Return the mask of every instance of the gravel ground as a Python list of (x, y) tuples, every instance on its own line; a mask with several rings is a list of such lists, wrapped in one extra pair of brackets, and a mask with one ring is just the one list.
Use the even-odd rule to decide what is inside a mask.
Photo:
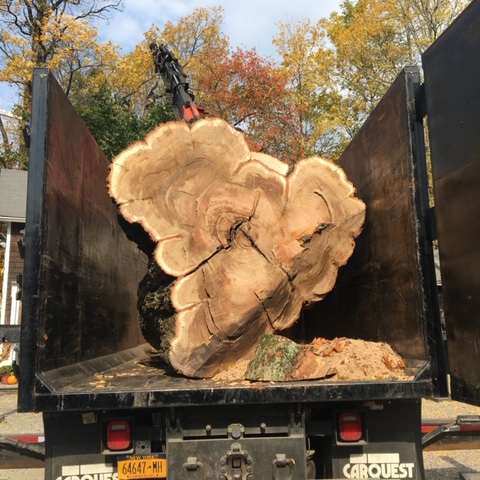
[(11, 412), (16, 412), (6, 416), (0, 423), (0, 435), (15, 433), (28, 434), (43, 434), (43, 423), (41, 414), (29, 413), (28, 414), (22, 413), (23, 414), (16, 413), (17, 403), (17, 393), (16, 389), (6, 389), (2, 388), (0, 391), (0, 415)]
[[(460, 473), (465, 474), (465, 480), (470, 480), (468, 474), (470, 474), (471, 480), (480, 480), (480, 474), (473, 476), (474, 473), (480, 472), (480, 451), (477, 449), (473, 450), (424, 451), (425, 480), (458, 480)], [(480, 415), (480, 407), (476, 407), (469, 405), (453, 401), (441, 401), (423, 400), (422, 405), (422, 417), (425, 419), (431, 419), (435, 418), (449, 420), (455, 419), (459, 415)]]
[[(0, 436), (13, 433), (28, 434), (43, 434), (43, 424), (41, 414), (32, 414), (34, 413), (23, 414), (13, 413), (8, 415), (2, 420), (0, 420)], [(44, 480), (44, 468), (36, 468), (34, 469), (0, 469), (0, 480)], [(3, 414), (15, 411), (17, 406), (17, 390), (14, 388), (1, 387), (0, 392), (0, 419)]]
[[(480, 450), (449, 450), (445, 451), (424, 452), (424, 460), (426, 472), (425, 480), (460, 480), (460, 473), (464, 474), (465, 480), (479, 480), (480, 476), (474, 475), (476, 472), (480, 472)], [(447, 421), (455, 418), (459, 415), (480, 415), (480, 407), (474, 407), (453, 401), (444, 401), (438, 402), (424, 399), (422, 406), (422, 415), (424, 419), (443, 419)], [(43, 433), (43, 427), (41, 414), (23, 414), (13, 413), (0, 422), (0, 435), (12, 433), (39, 434)], [(15, 470), (6, 470), (0, 469), (0, 480), (43, 480), (43, 469)], [(15, 411), (16, 407), (17, 397), (15, 389), (0, 389), (0, 415), (9, 412)]]

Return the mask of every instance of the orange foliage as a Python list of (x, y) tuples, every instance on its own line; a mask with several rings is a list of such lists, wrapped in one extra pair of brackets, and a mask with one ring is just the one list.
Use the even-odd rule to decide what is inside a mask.
[(226, 50), (213, 48), (204, 52), (199, 60), (202, 65), (192, 82), (197, 96), (197, 103), (210, 114), (224, 119), (245, 132), (250, 149), (274, 155), (292, 164), (305, 155), (303, 147), (299, 110), (294, 104), (287, 83), (287, 79), (273, 62), (258, 55), (256, 51), (238, 49), (230, 54)]

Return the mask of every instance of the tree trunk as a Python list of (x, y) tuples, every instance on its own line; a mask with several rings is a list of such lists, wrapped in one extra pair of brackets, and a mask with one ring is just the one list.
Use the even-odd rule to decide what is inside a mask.
[(285, 329), (296, 323), (303, 305), (320, 301), (333, 288), (339, 267), (346, 263), (354, 248), (354, 238), (360, 233), (365, 213), (364, 203), (354, 197), (354, 188), (340, 168), (330, 161), (317, 157), (300, 160), (290, 173), (286, 164), (267, 155), (250, 152), (242, 134), (220, 119), (204, 119), (191, 124), (172, 122), (161, 125), (141, 142), (132, 145), (114, 160), (109, 178), (110, 193), (119, 205), (121, 213), (127, 221), (140, 223), (156, 244), (154, 258), (163, 271), (176, 279), (171, 290), (171, 302), (175, 310), (175, 334), (170, 344), (169, 359), (174, 368), (187, 376), (210, 377), (238, 361), (252, 356), (260, 335)]

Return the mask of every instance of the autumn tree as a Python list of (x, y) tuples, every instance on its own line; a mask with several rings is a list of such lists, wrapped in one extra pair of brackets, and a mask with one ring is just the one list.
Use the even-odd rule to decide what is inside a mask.
[[(177, 24), (168, 21), (162, 29), (154, 25), (144, 34), (144, 38), (132, 51), (121, 57), (117, 57), (112, 68), (99, 68), (89, 76), (77, 77), (76, 81), (81, 83), (81, 88), (75, 87), (75, 94), (70, 98), (85, 120), (88, 126), (109, 157), (140, 135), (162, 122), (174, 119), (169, 97), (166, 93), (162, 81), (156, 76), (150, 48), (151, 44), (164, 43), (177, 55), (182, 65), (188, 66), (188, 71), (192, 79), (196, 79), (196, 73), (199, 69), (195, 67), (205, 55), (201, 55), (205, 49), (226, 49), (229, 42), (221, 31), (222, 12), (221, 8), (196, 8), (191, 14), (181, 18)], [(109, 133), (98, 127), (112, 123), (120, 128), (117, 134)], [(129, 124), (131, 131), (125, 131)], [(118, 143), (113, 142), (118, 136)]]
[(339, 123), (338, 106), (340, 99), (339, 87), (335, 74), (334, 53), (328, 45), (326, 32), (322, 25), (321, 21), (314, 23), (309, 19), (305, 19), (293, 24), (280, 22), (278, 34), (273, 38), (273, 42), (281, 59), (281, 72), (287, 79), (292, 101), (295, 106), (300, 128), (298, 134), (299, 138), (303, 143), (305, 152), (309, 154), (317, 154), (333, 158), (337, 156), (337, 149), (338, 141), (337, 128)]
[[(274, 154), (292, 162), (305, 153), (303, 142), (299, 141), (300, 129), (295, 106), (290, 96), (286, 78), (273, 61), (263, 58), (253, 50), (230, 50), (228, 39), (222, 31), (223, 11), (221, 7), (195, 8), (192, 13), (180, 19), (177, 23), (167, 22), (162, 30), (153, 26), (145, 35), (145, 40), (120, 62), (117, 72), (119, 85), (128, 85), (122, 72), (123, 64), (130, 73), (129, 81), (141, 95), (133, 94), (139, 112), (145, 111), (154, 102), (165, 102), (166, 98), (162, 83), (152, 79), (153, 67), (148, 47), (152, 43), (164, 43), (178, 59), (187, 74), (198, 104), (212, 116), (217, 116), (244, 130), (251, 148)], [(149, 65), (150, 71), (142, 70), (142, 66)]]
[(181, 18), (177, 23), (167, 22), (160, 34), (161, 41), (174, 51), (175, 55), (179, 58), (183, 67), (187, 68), (192, 75), (196, 75), (198, 68), (202, 69), (202, 64), (205, 60), (210, 58), (211, 50), (213, 47), (217, 53), (229, 51), (229, 41), (225, 34), (221, 30), (224, 14), (222, 7), (200, 7), (194, 9), (191, 14)]
[(287, 102), (288, 94), (285, 80), (274, 63), (262, 58), (254, 51), (230, 51), (228, 39), (221, 30), (223, 11), (220, 7), (195, 8), (192, 13), (182, 18), (175, 24), (167, 22), (162, 30), (154, 25), (145, 34), (144, 39), (132, 52), (121, 58), (115, 70), (111, 73), (110, 82), (116, 93), (128, 98), (132, 108), (142, 118), (148, 115), (151, 109), (168, 109), (170, 100), (164, 89), (163, 83), (155, 76), (150, 48), (151, 43), (163, 43), (171, 50), (187, 73), (198, 104), (212, 116), (219, 116), (247, 131), (251, 147), (258, 150), (292, 156), (293, 152), (299, 153), (295, 144), (297, 129), (292, 129), (296, 118), (292, 113), (292, 104)]
[(98, 45), (97, 32), (88, 22), (97, 17), (105, 18), (111, 10), (119, 8), (120, 1), (90, 0), (79, 2), (68, 0), (2, 0), (0, 4), (0, 24), (4, 28), (0, 37), (0, 81), (6, 81), (18, 85), (24, 94), (28, 92), (31, 86), (31, 67), (50, 67), (67, 90), (75, 73), (97, 66), (103, 66), (108, 58), (115, 50), (112, 45)]
[(367, 116), (375, 106), (403, 67), (407, 65), (419, 64), (421, 55), (461, 11), (467, 2), (463, 0), (345, 0), (341, 5), (341, 12), (332, 14), (323, 24), (334, 47), (336, 62), (336, 78), (342, 93), (341, 107), (339, 111), (344, 132), (350, 138), (356, 133)]
[(158, 79), (155, 74), (150, 45), (156, 42), (158, 37), (158, 29), (153, 25), (151, 29), (144, 34), (144, 40), (137, 45), (132, 51), (119, 58), (114, 70), (109, 72), (108, 81), (115, 94), (124, 98), (128, 99), (130, 107), (139, 117), (143, 117), (148, 114), (148, 110), (159, 102), (165, 104), (163, 85), (159, 85)]
[[(51, 69), (68, 94), (70, 93), (76, 77), (93, 68), (103, 68), (115, 59), (117, 55), (116, 49), (112, 44), (100, 45), (97, 39), (97, 31), (89, 22), (96, 18), (105, 18), (111, 11), (120, 7), (120, 0), (86, 0), (81, 2), (70, 0), (0, 0), (0, 7), (0, 81), (15, 84), (18, 88), (21, 99), (15, 113), (25, 121), (29, 120), (32, 67), (47, 67)], [(22, 159), (17, 159), (17, 163), (25, 162), (25, 152), (17, 152)], [(3, 151), (6, 152), (6, 144), (3, 138)]]
[(161, 28), (153, 24), (144, 35), (144, 39), (130, 52), (119, 59), (115, 69), (110, 73), (109, 80), (113, 90), (120, 95), (128, 98), (132, 109), (141, 117), (147, 115), (150, 108), (158, 108), (154, 105), (160, 103), (167, 109), (169, 103), (169, 99), (165, 92), (163, 84), (155, 74), (150, 44), (164, 44), (178, 57), (179, 61), (185, 68), (193, 84), (194, 89), (198, 71), (206, 68), (202, 63), (207, 56), (204, 51), (213, 49), (223, 52), (228, 50), (228, 39), (221, 31), (221, 24), (223, 17), (223, 10), (219, 7), (200, 7), (194, 9), (192, 13), (182, 18), (175, 24), (169, 21)]
[(463, 0), (344, 0), (339, 11), (332, 14), (329, 19), (322, 19), (315, 23), (308, 19), (293, 23), (280, 23), (278, 32), (273, 41), (280, 56), (282, 70), (288, 76), (289, 84), (300, 118), (304, 140), (309, 151), (334, 158), (338, 156), (353, 137), (401, 70), (406, 65), (419, 64), (421, 55), (462, 10), (467, 2)]
[(394, 18), (397, 18), (404, 31), (404, 39), (411, 53), (412, 57), (419, 59), (419, 55), (427, 49), (461, 12), (469, 2), (466, 0), (390, 0), (389, 5), (392, 10)]
[(293, 102), (289, 91), (287, 79), (273, 61), (263, 58), (254, 50), (238, 49), (231, 53), (212, 52), (211, 58), (214, 59), (206, 69), (197, 73), (196, 81), (199, 102), (210, 115), (222, 118), (246, 133), (247, 142), (252, 150), (274, 155), (292, 164), (307, 154), (301, 136), (301, 128), (298, 111)]

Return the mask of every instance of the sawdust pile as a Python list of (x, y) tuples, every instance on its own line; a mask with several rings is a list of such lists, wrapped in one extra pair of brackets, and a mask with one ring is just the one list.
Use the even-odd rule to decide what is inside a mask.
[(307, 350), (315, 355), (320, 355), (331, 369), (337, 370), (332, 379), (341, 381), (372, 380), (390, 381), (395, 380), (412, 380), (411, 376), (406, 375), (405, 370), (406, 366), (404, 361), (400, 355), (394, 351), (390, 345), (384, 342), (371, 342), (358, 339), (337, 338), (332, 341), (320, 338), (314, 340)]
[[(244, 360), (215, 376), (214, 381), (224, 382), (252, 380), (275, 381), (313, 380), (336, 381), (408, 381), (414, 378), (407, 374), (404, 360), (390, 345), (384, 342), (374, 342), (343, 337), (330, 340), (323, 338), (316, 338), (308, 345), (299, 345), (283, 337), (271, 335), (282, 347), (270, 348), (271, 357), (258, 357), (258, 348), (256, 353), (257, 359), (256, 368), (252, 369), (255, 359)], [(278, 368), (272, 368), (271, 362), (278, 362), (279, 358), (283, 356), (285, 351), (285, 342), (290, 349), (298, 348), (294, 360), (280, 374)], [(276, 372), (273, 376), (272, 371)]]

